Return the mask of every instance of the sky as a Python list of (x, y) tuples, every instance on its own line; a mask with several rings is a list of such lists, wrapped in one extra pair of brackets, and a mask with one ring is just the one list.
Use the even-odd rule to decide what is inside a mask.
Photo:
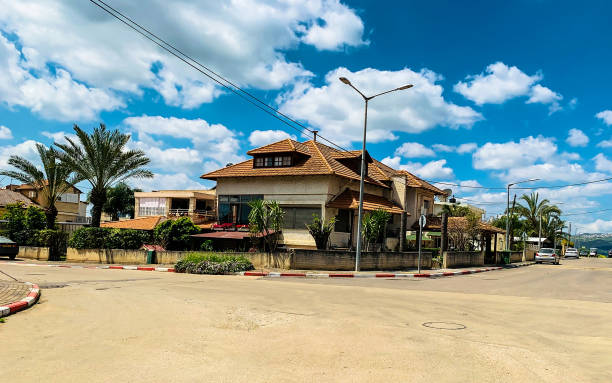
[[(452, 191), (457, 198), (487, 209), (487, 218), (504, 212), (506, 184), (536, 177), (539, 181), (516, 186), (529, 186), (560, 207), (577, 232), (612, 232), (611, 181), (576, 186), (545, 188), (612, 178), (612, 49), (612, 25), (609, 21), (612, 5), (609, 1), (518, 0), (513, 2), (489, 1), (404, 1), (272, 0), (146, 1), (110, 0), (106, 2), (269, 104), (344, 148), (360, 149), (363, 125), (363, 99), (337, 78), (343, 75), (368, 96), (411, 83), (413, 88), (384, 95), (369, 101), (367, 148), (372, 156), (391, 166), (407, 170)], [(0, 0), (0, 168), (7, 168), (8, 157), (13, 154), (36, 160), (35, 143), (61, 142), (75, 124), (89, 130), (101, 123), (132, 135), (130, 147), (144, 150), (152, 161), (153, 179), (129, 182), (146, 190), (212, 187), (214, 183), (198, 179), (204, 173), (247, 158), (246, 150), (289, 137), (299, 140), (310, 139), (250, 105), (144, 39), (86, 0)], [(518, 197), (532, 190), (511, 190)]]

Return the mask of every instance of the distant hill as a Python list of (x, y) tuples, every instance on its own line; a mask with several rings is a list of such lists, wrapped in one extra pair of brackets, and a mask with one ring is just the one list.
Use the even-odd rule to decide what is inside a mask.
[(572, 237), (577, 246), (591, 248), (598, 248), (598, 253), (607, 255), (608, 251), (612, 248), (612, 234), (608, 233), (587, 233)]

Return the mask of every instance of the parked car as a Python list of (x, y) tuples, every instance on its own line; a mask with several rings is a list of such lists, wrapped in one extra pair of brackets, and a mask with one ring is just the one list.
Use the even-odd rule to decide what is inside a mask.
[(555, 264), (559, 264), (559, 256), (556, 251), (555, 249), (549, 248), (541, 248), (535, 255), (535, 259), (536, 263), (550, 262), (551, 263)]
[(591, 248), (589, 252), (589, 257), (597, 257), (598, 255), (597, 248)]
[(19, 247), (16, 242), (13, 241), (6, 237), (2, 236), (0, 236), (0, 256), (8, 256), (11, 261), (15, 259), (19, 251)]
[(573, 248), (567, 248), (565, 252), (565, 258), (574, 258), (578, 259), (580, 257), (577, 249)]
[(612, 249), (610, 250), (609, 250), (608, 254), (608, 258), (612, 258)]
[(588, 257), (589, 255), (589, 249), (582, 247), (579, 251), (579, 256), (583, 256)]

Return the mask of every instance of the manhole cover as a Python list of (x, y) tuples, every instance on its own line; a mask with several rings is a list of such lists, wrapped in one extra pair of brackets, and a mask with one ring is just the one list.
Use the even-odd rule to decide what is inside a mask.
[(68, 286), (68, 284), (54, 283), (41, 283), (43, 284), (38, 284), (40, 288), (44, 289), (48, 289), (61, 288)]
[(437, 329), (448, 330), (461, 330), (466, 329), (466, 326), (462, 324), (449, 322), (426, 322), (422, 324), (425, 327)]

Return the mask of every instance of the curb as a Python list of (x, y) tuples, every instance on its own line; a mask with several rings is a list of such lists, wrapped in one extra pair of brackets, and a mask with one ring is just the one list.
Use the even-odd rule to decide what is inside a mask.
[(40, 289), (38, 285), (29, 282), (25, 282), (25, 284), (30, 285), (30, 291), (26, 297), (20, 300), (4, 306), (0, 306), (0, 318), (14, 313), (25, 309), (31, 306), (36, 303), (40, 296)]
[(114, 269), (133, 270), (146, 271), (169, 272), (175, 272), (175, 268), (159, 267), (137, 266), (120, 266), (114, 265), (92, 266), (69, 265), (47, 264), (37, 264), (14, 262), (7, 262), (3, 264), (36, 267), (47, 267), (70, 268), (74, 268), (81, 269), (85, 268), (90, 269)]
[(248, 276), (267, 277), (272, 278), (291, 277), (306, 278), (391, 278), (403, 279), (410, 278), (437, 278), (472, 274), (491, 271), (529, 266), (534, 263), (524, 263), (520, 264), (483, 268), (465, 270), (461, 270), (450, 272), (426, 273), (293, 273), (271, 272), (257, 272), (255, 271), (238, 273), (235, 275)]

